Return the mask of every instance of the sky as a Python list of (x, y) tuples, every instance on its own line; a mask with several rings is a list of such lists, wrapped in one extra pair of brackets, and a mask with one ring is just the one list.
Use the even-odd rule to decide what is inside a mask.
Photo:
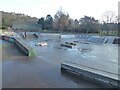
[(61, 8), (64, 9), (62, 10), (69, 14), (71, 18), (75, 19), (79, 19), (85, 15), (95, 17), (95, 18), (100, 20), (102, 16), (105, 11), (114, 11), (117, 16), (118, 12), (118, 3), (120, 0), (0, 0), (0, 11), (11, 12), (20, 13), (25, 14), (30, 16), (39, 18), (44, 17), (46, 17), (47, 14), (49, 14), (53, 17), (57, 11)]

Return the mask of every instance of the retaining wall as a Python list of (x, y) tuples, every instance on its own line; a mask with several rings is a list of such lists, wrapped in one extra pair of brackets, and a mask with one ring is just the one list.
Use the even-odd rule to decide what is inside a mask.
[(2, 36), (2, 39), (15, 44), (24, 54), (30, 57), (34, 56), (35, 54), (33, 49), (20, 39), (13, 37), (6, 36)]
[(62, 63), (61, 66), (61, 71), (64, 72), (62, 71), (67, 72), (68, 72), (74, 75), (76, 75), (80, 77), (88, 78), (97, 82), (102, 83), (108, 85), (110, 85), (114, 87), (120, 87), (120, 81), (115, 79), (110, 78), (105, 76), (103, 76), (99, 74), (94, 73), (89, 71), (78, 68), (68, 64), (64, 63)]

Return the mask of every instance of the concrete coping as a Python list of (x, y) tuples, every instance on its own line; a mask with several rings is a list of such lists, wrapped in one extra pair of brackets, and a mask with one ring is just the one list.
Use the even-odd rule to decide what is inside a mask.
[(118, 74), (107, 71), (102, 70), (90, 67), (85, 65), (72, 62), (68, 61), (63, 62), (65, 63), (61, 63), (62, 66), (62, 64), (66, 65), (77, 68), (77, 69), (81, 69), (92, 73), (101, 75), (107, 77), (108, 77), (112, 79), (119, 80), (120, 82), (120, 77), (119, 79), (120, 75)]

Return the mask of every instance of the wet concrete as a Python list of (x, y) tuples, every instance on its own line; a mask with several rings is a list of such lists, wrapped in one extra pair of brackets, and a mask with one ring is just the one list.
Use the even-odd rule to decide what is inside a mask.
[[(33, 48), (34, 48), (36, 56), (32, 58), (29, 58), (21, 53), (17, 47), (10, 43), (3, 41), (3, 49), (2, 53), (3, 59), (2, 63), (3, 71), (3, 87), (8, 87), (12, 88), (16, 87), (23, 88), (69, 88), (96, 88), (103, 87), (102, 85), (86, 80), (74, 77), (64, 74), (60, 72), (60, 68), (61, 68), (60, 64), (65, 61), (72, 61), (76, 62), (83, 63), (89, 66), (93, 66), (95, 68), (99, 68), (107, 70), (114, 73), (118, 73), (118, 49), (117, 45), (113, 45), (109, 44), (105, 45), (101, 44), (83, 44), (85, 41), (78, 38), (59, 38), (59, 34), (58, 36), (43, 35), (38, 38), (23, 39), (23, 41)], [(63, 47), (60, 46), (60, 43), (65, 43), (66, 41), (69, 42), (78, 41), (77, 48), (73, 49), (70, 49)], [(37, 46), (34, 45), (39, 42), (41, 41), (47, 41), (48, 45), (43, 47)], [(20, 37), (19, 35), (16, 37)], [(79, 42), (83, 41), (82, 42), (82, 43)]]
[[(116, 80), (119, 80), (120, 73), (119, 75), (118, 71), (120, 67), (118, 65), (118, 45), (116, 44), (105, 44), (99, 43), (93, 44), (88, 44), (78, 43), (77, 48), (72, 49), (66, 48), (60, 46), (60, 43), (65, 43), (66, 41), (68, 42), (72, 42), (76, 40), (80, 41), (82, 41), (76, 38), (66, 39), (56, 39), (48, 40), (48, 46), (43, 47), (37, 46), (37, 48), (34, 44), (34, 43), (42, 40), (42, 37), (41, 39), (33, 40), (26, 40), (27, 43), (29, 43), (29, 45), (35, 49), (37, 57), (41, 58), (46, 61), (49, 62), (56, 64), (59, 64), (64, 62), (67, 61), (76, 65), (83, 65), (88, 67), (93, 68), (98, 70), (97, 73), (98, 73), (101, 75), (106, 76), (112, 78)], [(109, 72), (107, 73), (102, 73), (98, 71), (101, 70), (99, 71)], [(111, 74), (107, 74), (109, 73), (113, 73)], [(95, 73), (96, 73), (96, 72), (92, 71)]]
[[(67, 50), (58, 48), (57, 43), (50, 45), (51, 42), (48, 43), (50, 44), (46, 47), (35, 47), (33, 41), (36, 42), (38, 41), (36, 40), (29, 40), (28, 42), (29, 42), (28, 44), (34, 48), (36, 52), (36, 57), (31, 58), (27, 58), (29, 57), (23, 55), (22, 52), (20, 52), (18, 48), (11, 43), (9, 43), (5, 41), (2, 42), (2, 87), (5, 88), (96, 88), (103, 87), (99, 85), (86, 80), (80, 79), (79, 79), (65, 75), (60, 72), (60, 62), (64, 61), (69, 56), (69, 52)], [(64, 56), (64, 60), (62, 60), (63, 58)], [(27, 39), (26, 41), (27, 43)]]

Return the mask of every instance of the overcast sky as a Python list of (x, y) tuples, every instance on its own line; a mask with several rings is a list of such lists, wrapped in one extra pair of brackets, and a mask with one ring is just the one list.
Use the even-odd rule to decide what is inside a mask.
[(92, 16), (96, 18), (96, 19), (100, 19), (102, 15), (105, 11), (111, 10), (115, 12), (117, 16), (118, 10), (118, 4), (119, 0), (0, 0), (0, 11), (13, 12), (19, 13), (23, 13), (27, 15), (29, 15), (33, 17), (38, 17), (36, 18), (45, 17), (47, 14), (51, 14), (53, 17), (58, 9), (59, 10), (60, 7), (62, 7), (63, 11), (67, 12), (70, 16), (71, 18), (76, 19), (74, 18), (79, 19), (85, 15), (90, 16)]

